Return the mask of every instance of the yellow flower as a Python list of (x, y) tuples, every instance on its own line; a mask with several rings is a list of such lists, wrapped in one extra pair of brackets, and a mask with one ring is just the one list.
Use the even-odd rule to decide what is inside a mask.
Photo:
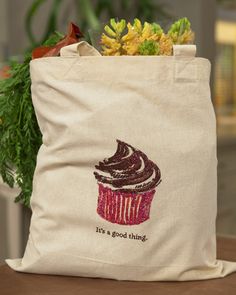
[(143, 29), (143, 27), (141, 21), (138, 19), (136, 18), (135, 17), (133, 26), (135, 30), (138, 34), (142, 34), (141, 33)]
[(141, 20), (135, 19), (133, 24), (132, 26), (129, 22), (127, 25), (128, 33), (122, 37), (122, 39), (124, 52), (128, 55), (135, 55), (139, 54), (139, 48), (141, 44), (146, 41), (155, 41), (157, 42), (160, 38), (162, 34), (162, 30), (160, 26), (156, 24), (151, 24), (147, 22), (144, 23), (143, 27), (140, 21)]
[(138, 33), (133, 26), (129, 23), (128, 22), (127, 27), (128, 31), (126, 35), (124, 35), (121, 39), (123, 43), (128, 42), (136, 40), (139, 38), (139, 34)]
[(168, 32), (169, 37), (171, 38), (174, 44), (186, 44), (193, 43), (194, 39), (194, 34), (191, 29), (191, 25), (188, 19), (187, 18), (183, 18), (181, 19), (180, 19), (173, 24)]
[(134, 42), (130, 41), (132, 42), (127, 42), (127, 43), (123, 45), (123, 49), (126, 55), (137, 55), (138, 53), (139, 44), (138, 42)]
[(162, 30), (158, 30), (156, 26), (156, 24), (151, 24), (145, 21), (143, 29), (140, 36), (141, 42), (146, 41), (144, 40), (149, 40), (158, 41), (160, 39), (162, 32)]
[(189, 31), (184, 32), (182, 36), (179, 37), (179, 40), (180, 44), (188, 44), (193, 43), (194, 39), (194, 34), (191, 30)]
[(102, 46), (102, 55), (107, 56), (121, 55), (119, 54), (121, 53), (114, 48), (108, 48), (104, 46)]
[(129, 23), (127, 25), (128, 33), (122, 37), (121, 42), (122, 40), (123, 50), (124, 54), (129, 55), (136, 55), (138, 51), (139, 41), (139, 33), (138, 33), (136, 28)]
[(121, 46), (120, 42), (115, 39), (109, 37), (103, 33), (101, 39), (101, 44), (105, 44), (101, 46), (103, 50), (102, 53), (104, 55), (116, 55), (116, 53), (120, 53)]
[[(172, 55), (173, 49), (173, 44), (185, 44), (192, 43), (194, 39), (194, 34), (191, 29), (191, 24), (187, 18), (180, 19), (172, 25), (167, 34), (165, 34), (160, 26), (156, 23), (152, 23), (145, 22), (143, 25), (140, 20), (135, 18), (133, 24), (129, 23), (126, 26), (126, 21), (122, 20), (117, 22), (113, 19), (110, 20), (110, 25), (106, 25), (104, 28), (105, 34), (104, 32), (101, 37), (102, 53), (104, 55), (164, 55), (168, 56)], [(127, 33), (123, 34), (126, 27)]]
[(161, 37), (159, 42), (160, 50), (160, 55), (162, 55), (171, 56), (173, 51), (173, 43), (171, 38), (167, 35), (163, 33)]
[(117, 22), (116, 23), (115, 19), (111, 19), (110, 22), (110, 26), (106, 25), (104, 28), (106, 34), (104, 33), (102, 34), (101, 39), (102, 51), (102, 55), (108, 55), (106, 56), (113, 55), (121, 55), (123, 50), (122, 47), (121, 36), (126, 26), (126, 21), (122, 19), (121, 21)]

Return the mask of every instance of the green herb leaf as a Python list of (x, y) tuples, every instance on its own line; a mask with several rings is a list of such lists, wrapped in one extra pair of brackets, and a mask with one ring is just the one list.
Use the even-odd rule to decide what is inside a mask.
[[(14, 61), (10, 62), (10, 77), (2, 80), (0, 80), (0, 174), (4, 182), (5, 182), (11, 187), (17, 185), (21, 190), (20, 194), (16, 197), (15, 201), (20, 202), (27, 206), (30, 206), (30, 199), (32, 191), (32, 184), (33, 176), (36, 164), (36, 159), (39, 148), (42, 143), (42, 138), (37, 121), (31, 98), (31, 82), (29, 68), (29, 64), (31, 60), (31, 53), (26, 53), (23, 63)], [(55, 33), (43, 44), (47, 46), (53, 46), (64, 36), (59, 33)]]

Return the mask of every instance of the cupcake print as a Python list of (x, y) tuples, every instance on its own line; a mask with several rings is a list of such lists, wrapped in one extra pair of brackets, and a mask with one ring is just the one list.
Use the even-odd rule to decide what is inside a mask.
[(151, 204), (157, 187), (161, 181), (161, 175), (160, 170), (157, 165), (153, 162), (141, 151), (124, 142), (117, 140), (117, 150), (112, 157), (105, 159), (94, 167), (98, 170), (93, 173), (98, 183), (98, 189), (99, 193), (98, 197), (97, 212), (102, 218), (110, 222), (125, 225), (137, 225), (149, 219)]

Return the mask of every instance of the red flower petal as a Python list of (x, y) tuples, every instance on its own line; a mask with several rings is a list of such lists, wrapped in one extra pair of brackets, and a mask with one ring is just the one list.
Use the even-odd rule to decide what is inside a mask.
[(70, 23), (68, 31), (68, 34), (60, 41), (54, 46), (41, 46), (34, 49), (32, 53), (32, 59), (43, 57), (58, 56), (62, 47), (75, 43), (79, 42), (80, 38), (84, 36), (83, 35), (79, 28), (79, 27), (72, 23)]

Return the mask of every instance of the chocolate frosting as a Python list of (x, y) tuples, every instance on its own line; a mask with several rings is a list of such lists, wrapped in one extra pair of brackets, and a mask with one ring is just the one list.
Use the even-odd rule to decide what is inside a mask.
[(103, 173), (94, 172), (95, 177), (99, 182), (112, 187), (112, 189), (117, 190), (121, 192), (132, 192), (136, 193), (141, 192), (146, 192), (155, 188), (161, 181), (161, 175), (160, 170), (156, 164), (149, 160), (147, 156), (141, 151), (124, 142), (117, 140), (118, 145), (116, 153), (112, 157), (105, 159), (94, 167)]

